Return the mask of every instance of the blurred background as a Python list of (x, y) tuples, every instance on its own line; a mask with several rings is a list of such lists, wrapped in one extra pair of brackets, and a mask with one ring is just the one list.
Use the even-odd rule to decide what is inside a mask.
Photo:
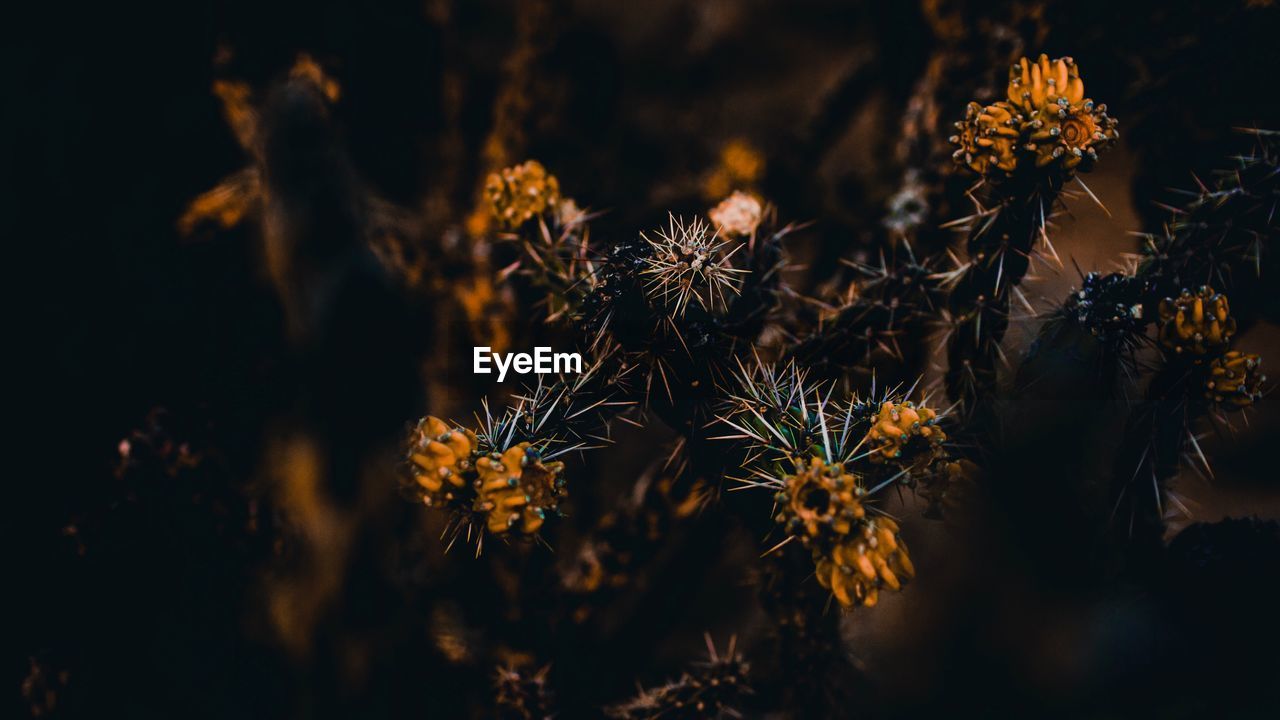
[[(1111, 3), (736, 1), (616, 3), (574, 0), (122, 4), (11, 7), (3, 33), (5, 155), (0, 190), (16, 323), (11, 498), (11, 627), (4, 667), (6, 717), (494, 717), (496, 667), (549, 668), (562, 717), (586, 717), (705, 658), (704, 632), (723, 648), (731, 637), (764, 677), (789, 661), (763, 652), (770, 629), (751, 570), (762, 540), (736, 513), (713, 510), (652, 523), (665, 537), (608, 596), (571, 590), (596, 519), (630, 506), (637, 477), (667, 456), (672, 432), (620, 426), (614, 446), (573, 462), (570, 475), (592, 480), (555, 545), (444, 552), (439, 521), (397, 495), (397, 464), (404, 430), (426, 412), (462, 420), (505, 393), (469, 373), (471, 338), (519, 348), (532, 321), (476, 278), (498, 271), (469, 255), (467, 232), (486, 173), (531, 157), (544, 162), (581, 206), (604, 212), (591, 231), (604, 245), (663, 223), (668, 212), (701, 213), (733, 189), (753, 189), (774, 204), (783, 222), (810, 223), (789, 244), (797, 287), (819, 289), (840, 257), (871, 260), (904, 185), (944, 172), (948, 130), (968, 99), (1000, 89), (1011, 56), (1074, 56), (1089, 92), (1121, 120), (1121, 144), (1085, 180), (1104, 206), (1073, 197), (1053, 239), (1064, 269), (1039, 268), (1025, 288), (1038, 310), (1053, 307), (1090, 270), (1112, 271), (1137, 244), (1130, 232), (1157, 230), (1180, 189), (1245, 147), (1235, 127), (1280, 128), (1280, 106), (1272, 91), (1280, 19), (1271, 2)], [(1275, 709), (1277, 554), (1274, 532), (1243, 523), (1193, 547), (1226, 561), (1182, 576), (1177, 590), (1061, 580), (1000, 533), (960, 532), (914, 516), (904, 523), (920, 580), (870, 611), (829, 614), (847, 673), (823, 710), (761, 690), (745, 715), (905, 717), (966, 709), (989, 716), (1262, 716)], [(1273, 456), (1280, 415), (1270, 397), (1234, 433), (1205, 439), (1215, 476), (1186, 472), (1174, 482), (1187, 511), (1169, 520), (1170, 537), (1197, 522), (1280, 516)], [(1240, 336), (1238, 348), (1276, 358), (1280, 334), (1261, 322)], [(1039, 326), (1032, 317), (1015, 323), (1006, 344), (1017, 359)], [(930, 228), (969, 212), (960, 206), (927, 208)]]

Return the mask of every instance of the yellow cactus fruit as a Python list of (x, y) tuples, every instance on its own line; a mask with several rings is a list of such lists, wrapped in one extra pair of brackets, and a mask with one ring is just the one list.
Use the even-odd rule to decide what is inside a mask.
[(1041, 54), (1037, 60), (1032, 61), (1024, 57), (1011, 68), (1007, 88), (1007, 97), (1010, 104), (1027, 115), (1049, 106), (1057, 106), (1062, 99), (1071, 105), (1078, 105), (1084, 102), (1084, 85), (1074, 60), (1068, 56), (1051, 61), (1046, 54)]
[(423, 493), (423, 504), (432, 505), (453, 499), (455, 491), (467, 485), (463, 475), (471, 466), (471, 457), (478, 444), (477, 438), (471, 431), (449, 425), (437, 417), (427, 416), (418, 423), (411, 438), (408, 459), (414, 480)]
[(906, 453), (912, 440), (917, 437), (924, 441), (921, 445), (930, 459), (934, 457), (939, 447), (946, 439), (945, 433), (936, 425), (937, 415), (935, 411), (923, 405), (917, 405), (910, 401), (899, 403), (887, 401), (882, 404), (878, 414), (863, 442), (872, 447), (869, 458), (872, 462), (884, 462), (893, 461), (913, 464), (920, 457), (918, 452)]
[(475, 465), (479, 475), (476, 509), (486, 514), (488, 531), (499, 535), (514, 532), (529, 534), (537, 532), (544, 522), (548, 512), (557, 511), (563, 483), (561, 476), (564, 467), (562, 462), (543, 463), (539, 453), (527, 441), (511, 447), (502, 453), (492, 453), (477, 460)]
[(1086, 168), (1097, 159), (1097, 151), (1117, 140), (1116, 121), (1107, 115), (1105, 105), (1098, 105), (1084, 96), (1084, 87), (1078, 68), (1070, 57), (1052, 60), (1043, 54), (1034, 62), (1024, 58), (1011, 68), (1007, 92), (1008, 100), (1023, 116), (1023, 149), (1034, 154), (1036, 167), (1044, 167), (1057, 161), (1068, 172), (1085, 163)]
[(486, 206), (494, 220), (504, 229), (515, 229), (531, 219), (557, 207), (560, 199), (559, 181), (537, 161), (530, 160), (522, 164), (506, 168), (487, 177), (484, 188), (484, 198)]
[(1065, 99), (1060, 98), (1059, 105), (1042, 108), (1031, 115), (1027, 123), (1027, 139), (1024, 149), (1035, 153), (1037, 167), (1043, 167), (1057, 161), (1067, 170), (1072, 170), (1084, 163), (1086, 167), (1097, 159), (1097, 150), (1115, 141), (1118, 137), (1114, 121), (1105, 114), (1105, 106), (1095, 106), (1091, 99), (1079, 105), (1068, 105)]
[(1185, 289), (1177, 299), (1165, 299), (1159, 305), (1160, 325), (1160, 339), (1163, 345), (1174, 352), (1204, 355), (1225, 349), (1236, 328), (1235, 320), (1230, 317), (1229, 306), (1226, 296), (1218, 293), (1208, 286), (1202, 286), (1195, 294)]
[(1016, 151), (1022, 119), (1014, 107), (1003, 101), (984, 107), (972, 102), (966, 107), (966, 119), (955, 124), (959, 133), (950, 137), (948, 141), (957, 146), (953, 159), (982, 175), (992, 168), (1008, 173), (1013, 171), (1017, 163)]
[(897, 591), (916, 574), (905, 545), (900, 538), (898, 524), (888, 517), (877, 517), (860, 524), (858, 532), (834, 546), (829, 556), (819, 557), (817, 563), (817, 577), (821, 585), (830, 590), (843, 607), (852, 607), (860, 605), (873, 606), (877, 603), (880, 587)]
[(964, 120), (955, 124), (960, 133), (949, 138), (957, 147), (952, 159), (980, 174), (1012, 173), (1018, 166), (1044, 168), (1055, 164), (1068, 175), (1078, 168), (1088, 170), (1096, 160), (1098, 151), (1118, 140), (1117, 121), (1107, 115), (1106, 106), (1084, 97), (1084, 85), (1077, 66), (1070, 57), (1051, 60), (1043, 54), (1035, 61), (1025, 58), (1011, 68), (1006, 93), (1007, 99), (984, 107), (970, 103)]
[(785, 486), (775, 498), (782, 507), (777, 519), (785, 523), (788, 534), (799, 536), (807, 543), (816, 540), (848, 535), (853, 529), (855, 523), (866, 516), (860, 497), (860, 487), (856, 478), (845, 470), (842, 464), (830, 464), (814, 456), (807, 463), (801, 462), (795, 473), (785, 477)]
[(1261, 388), (1266, 379), (1261, 372), (1261, 359), (1258, 355), (1231, 351), (1212, 361), (1205, 384), (1206, 398), (1219, 405), (1229, 409), (1249, 407), (1261, 394)]

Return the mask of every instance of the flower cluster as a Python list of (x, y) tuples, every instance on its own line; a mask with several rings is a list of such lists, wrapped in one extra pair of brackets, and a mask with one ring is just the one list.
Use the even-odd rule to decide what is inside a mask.
[(880, 588), (885, 587), (895, 591), (900, 590), (904, 582), (914, 577), (915, 571), (906, 549), (898, 534), (898, 524), (888, 517), (880, 516), (860, 524), (856, 532), (835, 546), (829, 556), (817, 558), (817, 578), (824, 587), (830, 590), (842, 606), (849, 607), (858, 605), (875, 606)]
[(416, 491), (425, 506), (448, 508), (483, 521), (489, 532), (497, 535), (537, 533), (548, 514), (556, 512), (563, 493), (563, 462), (544, 462), (539, 451), (528, 442), (516, 443), (502, 451), (483, 453), (481, 441), (474, 432), (447, 423), (433, 415), (422, 419), (411, 435), (407, 463)]
[(1020, 166), (1040, 168), (1055, 165), (1068, 175), (1077, 169), (1088, 170), (1097, 158), (1097, 151), (1118, 140), (1117, 121), (1107, 115), (1106, 106), (1085, 98), (1083, 81), (1073, 60), (1068, 57), (1051, 60), (1043, 54), (1035, 61), (1024, 58), (1010, 70), (1006, 99), (984, 106), (972, 103), (968, 106), (965, 119), (956, 123), (957, 134), (949, 139), (957, 148), (952, 159), (979, 174), (995, 177), (1011, 173)]
[(428, 416), (420, 420), (412, 434), (408, 455), (411, 474), (422, 494), (422, 502), (428, 506), (446, 505), (455, 501), (468, 485), (465, 474), (473, 468), (472, 457), (477, 451), (478, 442), (474, 433), (459, 427), (449, 425), (437, 417)]
[(1227, 347), (1236, 329), (1235, 321), (1230, 315), (1229, 305), (1225, 295), (1218, 293), (1208, 286), (1202, 286), (1194, 293), (1185, 289), (1177, 299), (1169, 298), (1162, 301), (1159, 306), (1161, 343), (1174, 353), (1204, 356), (1222, 351)]
[(948, 139), (958, 147), (952, 158), (980, 174), (985, 174), (992, 168), (1008, 173), (1017, 167), (1017, 141), (1020, 135), (1020, 118), (1007, 103), (1001, 102), (985, 107), (971, 101), (966, 108), (966, 118), (955, 125), (959, 133)]
[(795, 472), (784, 477), (784, 485), (775, 498), (781, 506), (777, 520), (783, 523), (789, 536), (796, 537), (812, 552), (820, 584), (831, 592), (843, 607), (876, 605), (880, 587), (900, 590), (904, 581), (914, 577), (914, 570), (904, 545), (898, 535), (899, 529), (894, 521), (886, 517), (869, 515), (861, 500), (866, 493), (858, 478), (849, 472), (843, 463), (829, 463), (817, 457), (798, 462)]
[(906, 466), (914, 465), (922, 459), (932, 459), (938, 455), (941, 445), (947, 439), (945, 434), (937, 424), (937, 412), (923, 405), (918, 405), (911, 401), (898, 402), (884, 401), (881, 406), (873, 424), (865, 436), (864, 443), (871, 446), (869, 458), (872, 462), (896, 462)]
[(536, 216), (559, 207), (560, 191), (558, 179), (547, 172), (543, 165), (536, 161), (530, 160), (488, 175), (484, 188), (484, 198), (487, 209), (500, 226), (506, 229), (515, 229)]
[(556, 512), (564, 484), (562, 474), (564, 466), (562, 462), (544, 463), (539, 452), (523, 441), (501, 453), (495, 452), (480, 458), (475, 462), (479, 477), (479, 493), (476, 508), (486, 514), (488, 531), (497, 535), (512, 531), (530, 534), (537, 532), (545, 520), (548, 512)]
[(1233, 408), (1243, 408), (1252, 405), (1261, 395), (1261, 388), (1266, 379), (1261, 370), (1261, 359), (1257, 354), (1242, 353), (1238, 351), (1229, 351), (1211, 362), (1205, 384), (1205, 397), (1218, 405)]
[(1194, 292), (1184, 289), (1176, 299), (1166, 298), (1159, 304), (1159, 336), (1161, 344), (1176, 356), (1189, 358), (1197, 368), (1198, 382), (1203, 383), (1203, 395), (1211, 404), (1227, 409), (1237, 409), (1251, 406), (1261, 395), (1265, 377), (1261, 371), (1261, 358), (1257, 355), (1230, 350), (1231, 339), (1236, 334), (1236, 320), (1231, 315), (1227, 297), (1208, 286), (1203, 286)]
[(785, 487), (778, 492), (775, 499), (782, 505), (778, 518), (786, 523), (788, 534), (800, 536), (806, 544), (827, 542), (851, 534), (854, 524), (867, 516), (861, 501), (862, 489), (857, 478), (850, 474), (841, 463), (825, 463), (821, 458), (813, 457), (807, 463), (801, 461), (795, 472), (785, 478)]

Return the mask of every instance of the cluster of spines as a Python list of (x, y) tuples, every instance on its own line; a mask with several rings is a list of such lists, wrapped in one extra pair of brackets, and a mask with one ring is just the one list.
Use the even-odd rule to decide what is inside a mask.
[(893, 375), (904, 365), (914, 367), (908, 344), (904, 348), (904, 340), (925, 332), (936, 311), (935, 303), (939, 295), (938, 275), (929, 261), (917, 261), (905, 241), (889, 255), (881, 254), (877, 264), (846, 262), (855, 274), (840, 294), (831, 300), (813, 299), (808, 304), (816, 310), (817, 329), (800, 338), (788, 351), (788, 357), (809, 366), (832, 365), (825, 374), (839, 375), (841, 370), (854, 369), (864, 375)]
[(732, 257), (743, 246), (729, 237), (721, 238), (719, 232), (695, 216), (688, 222), (670, 213), (667, 227), (657, 229), (651, 236), (642, 232), (641, 237), (651, 248), (644, 260), (646, 266), (641, 272), (649, 299), (675, 316), (683, 316), (691, 302), (710, 312), (727, 307), (729, 298), (738, 293), (742, 275), (748, 271), (733, 266)]
[(1280, 303), (1262, 278), (1275, 272), (1277, 259), (1271, 247), (1276, 238), (1280, 215), (1280, 144), (1274, 131), (1249, 130), (1255, 141), (1250, 151), (1231, 157), (1229, 166), (1214, 173), (1208, 183), (1197, 178), (1195, 188), (1181, 192), (1187, 199), (1178, 205), (1164, 205), (1170, 213), (1160, 232), (1143, 235), (1136, 273), (1149, 285), (1148, 309), (1154, 311), (1162, 299), (1178, 296), (1182, 290), (1205, 284), (1229, 293), (1250, 319), (1259, 314), (1273, 320), (1280, 309)]
[(636, 696), (628, 701), (605, 709), (607, 716), (621, 720), (697, 719), (725, 717), (742, 717), (741, 708), (752, 690), (749, 684), (749, 665), (736, 650), (736, 639), (731, 639), (727, 651), (721, 655), (707, 636), (709, 659), (693, 670), (682, 674), (678, 679), (656, 687), (644, 689)]
[(580, 329), (588, 338), (593, 354), (615, 353), (617, 360), (645, 375), (636, 381), (637, 397), (671, 426), (689, 434), (706, 419), (707, 409), (723, 366), (746, 344), (755, 341), (777, 306), (782, 289), (782, 241), (794, 228), (774, 226), (774, 211), (749, 195), (725, 200), (737, 206), (731, 213), (722, 206), (714, 209), (718, 227), (735, 226), (720, 234), (700, 218), (682, 219), (670, 214), (665, 228), (619, 243), (598, 262), (593, 287), (581, 306)]
[(1105, 347), (1115, 353), (1136, 348), (1149, 320), (1145, 312), (1143, 280), (1123, 273), (1102, 274), (1091, 271), (1083, 277), (1081, 287), (1070, 294), (1057, 315), (1085, 329)]
[(834, 387), (830, 381), (810, 380), (808, 372), (793, 360), (779, 366), (757, 358), (752, 364), (740, 363), (725, 381), (715, 420), (730, 432), (715, 439), (740, 441), (746, 445), (749, 460), (743, 466), (753, 470), (778, 463), (822, 455), (828, 462), (865, 463), (869, 475), (906, 475), (926, 467), (945, 456), (945, 434), (939, 424), (943, 416), (926, 403), (907, 400), (914, 387), (902, 392), (895, 388), (878, 394), (874, 387), (866, 399), (853, 394), (843, 401), (833, 401)]

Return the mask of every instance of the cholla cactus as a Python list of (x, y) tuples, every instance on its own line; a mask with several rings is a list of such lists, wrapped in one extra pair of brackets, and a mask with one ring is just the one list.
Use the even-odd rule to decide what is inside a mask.
[[(1231, 166), (1210, 183), (1200, 182), (1181, 206), (1173, 209), (1161, 232), (1145, 235), (1141, 255), (1129, 283), (1142, 299), (1143, 308), (1157, 322), (1159, 343), (1167, 352), (1146, 385), (1146, 397), (1129, 419), (1124, 442), (1116, 459), (1111, 491), (1119, 516), (1129, 543), (1136, 535), (1155, 547), (1164, 533), (1166, 482), (1187, 462), (1209, 466), (1198, 441), (1196, 424), (1207, 414), (1218, 423), (1230, 424), (1225, 411), (1251, 406), (1260, 395), (1263, 378), (1258, 357), (1229, 349), (1239, 322), (1249, 323), (1256, 314), (1267, 316), (1274, 312), (1273, 292), (1262, 275), (1274, 271), (1275, 259), (1268, 246), (1276, 234), (1278, 159), (1273, 132), (1247, 131), (1257, 139), (1255, 151), (1231, 157)], [(1226, 293), (1244, 305), (1233, 310)], [(1187, 287), (1193, 282), (1211, 281), (1193, 291)], [(1141, 487), (1149, 487), (1155, 492), (1136, 492)]]
[(995, 424), (993, 402), (1000, 346), (1010, 322), (1011, 297), (1019, 297), (1024, 307), (1031, 307), (1018, 289), (1040, 247), (1050, 247), (1048, 233), (1064, 185), (1079, 170), (1090, 170), (1100, 150), (1118, 139), (1114, 121), (1106, 114), (1105, 107), (1085, 98), (1079, 71), (1071, 57), (1052, 60), (1043, 54), (1035, 61), (1023, 58), (1011, 68), (1005, 99), (982, 108), (970, 104), (966, 119), (956, 124), (960, 132), (950, 139), (958, 147), (952, 159), (983, 176), (985, 191), (977, 213), (954, 224), (967, 226), (967, 262), (946, 276), (952, 288), (947, 314), (952, 326), (948, 344), (947, 390), (952, 399), (961, 403), (975, 435), (989, 434)]
[[(749, 510), (731, 523), (738, 536), (776, 519), (777, 544), (764, 561), (786, 569), (758, 584), (765, 594), (784, 582), (803, 591), (777, 603), (794, 639), (774, 653), (785, 670), (769, 674), (765, 708), (740, 708), (745, 666), (734, 652), (695, 672), (610, 710), (618, 717), (825, 714), (795, 676), (806, 674), (815, 686), (833, 686), (853, 675), (839, 616), (823, 606), (875, 606), (882, 592), (900, 591), (916, 572), (900, 522), (877, 500), (885, 488), (920, 490), (932, 509), (955, 504), (980, 478), (975, 462), (948, 457), (954, 447), (986, 457), (993, 500), (1007, 514), (979, 539), (988, 551), (1031, 524), (1051, 525), (1071, 502), (1017, 505), (1059, 491), (1059, 482), (1009, 483), (1055, 446), (1063, 457), (1088, 457), (1086, 437), (1113, 438), (1112, 406), (1080, 392), (1082, 413), (1069, 415), (1028, 393), (1005, 405), (993, 401), (1000, 347), (1018, 301), (1035, 313), (1018, 289), (1062, 206), (1058, 198), (1118, 135), (1105, 107), (1086, 98), (1079, 70), (1072, 59), (1023, 59), (995, 83), (1023, 48), (970, 21), (975, 10), (927, 0), (923, 8), (941, 42), (927, 44), (934, 56), (901, 122), (880, 123), (915, 147), (849, 176), (810, 172), (834, 155), (849, 126), (824, 119), (856, 110), (864, 96), (904, 101), (903, 92), (875, 88), (877, 62), (854, 62), (809, 129), (815, 153), (783, 156), (769, 189), (784, 193), (782, 206), (820, 209), (831, 205), (796, 176), (861, 186), (863, 202), (842, 208), (842, 222), (858, 236), (836, 277), (814, 278), (817, 298), (794, 304), (774, 209), (757, 195), (765, 158), (747, 145), (730, 144), (715, 175), (671, 178), (643, 193), (646, 177), (619, 177), (607, 195), (662, 197), (686, 207), (690, 195), (716, 186), (706, 221), (676, 217), (655, 233), (616, 232), (617, 243), (591, 246), (585, 211), (533, 160), (488, 175), (476, 210), (464, 221), (452, 207), (474, 175), (464, 149), (482, 147), (484, 170), (511, 164), (525, 145), (521, 120), (535, 107), (548, 119), (537, 145), (560, 146), (573, 128), (552, 128), (576, 105), (556, 90), (574, 78), (560, 73), (587, 44), (542, 42), (523, 20), (505, 73), (524, 79), (504, 82), (489, 143), (469, 136), (481, 99), (453, 92), (461, 79), (446, 66), (443, 123), (452, 133), (430, 157), (441, 162), (423, 218), (402, 210), (429, 275), (409, 301), (435, 318), (424, 341), (448, 352), (466, 332), (439, 319), (457, 316), (478, 324), (495, 306), (545, 308), (552, 327), (493, 319), (505, 338), (564, 345), (591, 358), (586, 374), (539, 385), (465, 428), (432, 416), (422, 419), (409, 442), (406, 483), (421, 503), (453, 514), (445, 534), (543, 540), (558, 558), (529, 545), (482, 564), (434, 563), (427, 600), (435, 649), (404, 648), (430, 676), (460, 682), (455, 702), (473, 700), (498, 650), (512, 640), (538, 658), (586, 648), (557, 671), (567, 679), (590, 681), (603, 673), (589, 663), (601, 648), (626, 652), (647, 640), (630, 631), (666, 614), (651, 598), (696, 574), (695, 561), (741, 559), (741, 553), (712, 553), (725, 525), (675, 523), (702, 510), (726, 477), (763, 491), (742, 493)], [(1154, 275), (1089, 275), (1063, 308), (1078, 355), (1028, 379), (1076, 390), (1112, 367), (1077, 361), (1100, 346), (1131, 348), (1159, 319), (1164, 383), (1143, 384), (1166, 394), (1135, 433), (1152, 472), (1122, 474), (1134, 489), (1158, 486), (1196, 436), (1189, 425), (1200, 414), (1252, 405), (1263, 383), (1258, 357), (1228, 350), (1234, 327), (1264, 313), (1225, 279), (1242, 279), (1246, 258), (1259, 263), (1275, 217), (1274, 156), (1241, 167), (1243, 179), (1214, 185), (1147, 250)], [(565, 455), (600, 443), (619, 407), (641, 404), (677, 438), (674, 460), (627, 488), (628, 476), (604, 477), (578, 500), (573, 526), (552, 520), (567, 500)], [(989, 405), (997, 431), (985, 437), (904, 388), (923, 369), (925, 336), (941, 310), (954, 323), (948, 381), (966, 407)], [(551, 716), (545, 668), (532, 674), (516, 667), (499, 671), (495, 688), (498, 712), (524, 718)], [(262, 193), (274, 173), (253, 171), (204, 201), (195, 216), (227, 225), (278, 193)], [(938, 268), (946, 242), (937, 217), (963, 205), (962, 182), (976, 205), (955, 268)], [(316, 536), (341, 535), (326, 567), (359, 566), (361, 515), (317, 527)], [(334, 481), (370, 456), (342, 426), (332, 426)], [(309, 64), (291, 75), (327, 106), (339, 91)], [(1162, 314), (1152, 302), (1209, 281), (1236, 301), (1236, 317), (1212, 290), (1170, 301)], [(579, 685), (565, 714), (578, 714), (610, 685)], [(538, 1), (520, 10), (562, 28), (559, 4)], [(833, 242), (804, 254), (819, 274), (836, 266)], [(318, 358), (299, 357), (303, 367), (361, 372), (363, 365), (330, 364), (327, 344)], [(364, 213), (382, 215), (385, 203), (366, 203), (360, 190), (351, 224), (366, 234)], [(958, 118), (953, 164), (936, 118)], [(989, 68), (979, 89), (958, 81), (978, 62)], [(821, 636), (827, 654), (796, 652), (804, 635)], [(542, 78), (533, 60), (555, 46), (560, 57)], [(730, 426), (734, 447), (705, 442), (717, 426)], [(887, 196), (888, 216), (877, 226), (866, 206)], [(247, 104), (246, 88), (226, 88), (229, 109)], [(1043, 438), (1015, 421), (1047, 416)], [(318, 435), (311, 476), (327, 479)], [(628, 368), (647, 375), (640, 387), (621, 387)], [(753, 349), (776, 362), (741, 369)], [(1218, 254), (1203, 252), (1205, 227), (1216, 233)], [(340, 271), (316, 277), (359, 290)], [(609, 158), (582, 155), (577, 165), (607, 167)], [(428, 392), (434, 407), (451, 407), (454, 399)], [(255, 123), (234, 123), (246, 139), (260, 130)], [(641, 203), (618, 214), (626, 219), (651, 210)], [(480, 377), (449, 385), (462, 390), (487, 382)], [(1007, 15), (1044, 12), (1038, 1)], [(1044, 547), (1026, 543), (1017, 548), (1038, 556)], [(604, 472), (627, 473), (626, 458)], [(432, 302), (452, 292), (454, 307)], [(876, 393), (887, 375), (894, 391)], [(902, 185), (882, 185), (901, 170)], [(954, 10), (961, 26), (941, 21)], [(1026, 562), (1021, 569), (1062, 565)], [(346, 587), (335, 575), (324, 586)]]
[[(876, 491), (895, 482), (912, 483), (912, 471), (942, 457), (943, 432), (933, 424), (937, 414), (926, 407), (888, 397), (874, 404), (852, 398), (846, 403), (828, 402), (829, 388), (822, 384), (809, 385), (804, 373), (791, 364), (780, 371), (765, 363), (757, 363), (752, 369), (740, 368), (735, 380), (742, 388), (727, 403), (720, 420), (738, 432), (720, 438), (745, 440), (749, 446), (745, 467), (752, 473), (743, 483), (773, 490), (777, 511), (775, 518), (788, 536), (774, 549), (798, 539), (810, 552), (822, 586), (830, 590), (843, 607), (875, 604), (881, 587), (897, 590), (915, 573), (895, 523), (868, 504)], [(872, 458), (884, 454), (889, 462)], [(862, 570), (872, 568), (870, 577)]]
[[(522, 211), (514, 225), (504, 224), (508, 232), (499, 233), (496, 238), (504, 250), (514, 250), (519, 256), (499, 273), (504, 279), (514, 275), (526, 280), (531, 287), (542, 294), (540, 304), (545, 306), (547, 323), (563, 321), (575, 318), (584, 302), (597, 285), (596, 268), (590, 243), (590, 222), (595, 215), (580, 207), (572, 198), (560, 196), (557, 182), (552, 178), (541, 181), (543, 189), (550, 187), (554, 192), (531, 189), (537, 201)], [(508, 184), (504, 178), (507, 174), (518, 175), (521, 183), (537, 185), (526, 171), (518, 174), (513, 171), (538, 163), (530, 160), (523, 165), (490, 176), (489, 187), (506, 188)]]
[(1243, 308), (1264, 313), (1271, 320), (1280, 306), (1274, 300), (1274, 290), (1265, 276), (1276, 271), (1276, 254), (1271, 250), (1277, 237), (1276, 207), (1280, 200), (1280, 149), (1275, 132), (1251, 130), (1255, 146), (1229, 158), (1228, 165), (1180, 194), (1187, 196), (1161, 225), (1161, 231), (1143, 236), (1141, 261), (1137, 271), (1152, 287), (1148, 310), (1154, 312), (1160, 299), (1179, 294), (1184, 288), (1207, 284), (1230, 295)]
[(1227, 346), (1236, 329), (1235, 321), (1230, 315), (1229, 305), (1226, 297), (1207, 286), (1203, 286), (1194, 293), (1185, 289), (1177, 299), (1166, 299), (1160, 303), (1160, 338), (1163, 345), (1174, 353), (1201, 356), (1219, 351)]
[(653, 300), (662, 302), (677, 316), (683, 315), (691, 300), (701, 307), (708, 310), (726, 306), (726, 295), (737, 295), (741, 282), (741, 277), (748, 271), (732, 267), (731, 259), (740, 246), (726, 250), (731, 241), (721, 237), (699, 218), (693, 218), (688, 224), (670, 213), (668, 227), (657, 230), (654, 239), (641, 232), (642, 239), (650, 245), (652, 252), (645, 260), (646, 268), (640, 273), (647, 278), (646, 291)]
[(1212, 361), (1209, 367), (1208, 376), (1205, 382), (1205, 397), (1220, 407), (1227, 409), (1237, 409), (1251, 406), (1261, 395), (1261, 389), (1267, 378), (1261, 373), (1261, 359), (1258, 355), (1236, 351), (1230, 351)]
[(708, 718), (741, 717), (740, 708), (745, 697), (752, 692), (748, 682), (749, 666), (736, 650), (736, 639), (731, 639), (726, 653), (722, 657), (716, 650), (708, 635), (707, 642), (710, 659), (692, 672), (686, 672), (677, 680), (655, 688), (646, 689), (629, 701), (606, 709), (608, 717), (624, 720), (673, 720), (678, 719), (699, 720)]
[(484, 198), (488, 211), (501, 227), (514, 230), (538, 215), (557, 209), (560, 199), (559, 182), (555, 176), (548, 173), (542, 164), (532, 159), (524, 163), (503, 169), (488, 176), (484, 187)]
[(476, 531), (482, 526), (490, 535), (516, 537), (537, 535), (549, 518), (560, 514), (560, 504), (567, 494), (563, 462), (555, 460), (570, 453), (597, 448), (607, 442), (612, 419), (636, 403), (622, 398), (626, 391), (627, 367), (617, 367), (608, 353), (580, 373), (539, 384), (514, 397), (514, 402), (495, 416), (486, 400), (475, 432), (429, 416), (420, 421), (408, 440), (406, 484), (410, 494), (428, 506), (452, 511), (450, 546), (464, 530), (468, 538), (476, 537), (479, 552), (484, 533)]

